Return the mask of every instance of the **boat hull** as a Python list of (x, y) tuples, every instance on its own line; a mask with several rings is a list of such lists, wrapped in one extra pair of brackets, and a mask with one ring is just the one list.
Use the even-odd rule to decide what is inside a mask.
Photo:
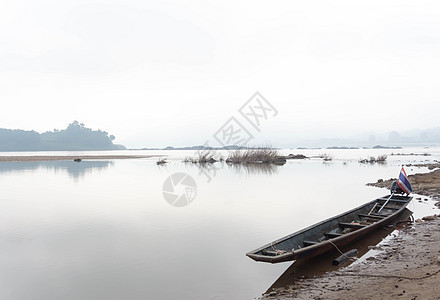
[[(374, 200), (342, 214), (328, 219), (291, 234), (245, 254), (256, 261), (273, 263), (277, 263), (295, 260), (322, 255), (328, 252), (336, 247), (341, 248), (350, 244), (362, 238), (372, 232), (387, 225), (397, 218), (403, 211), (412, 198), (404, 196), (394, 196), (390, 199), (391, 203), (384, 207), (381, 214), (371, 213), (377, 211), (386, 201), (391, 196), (386, 196)], [(364, 222), (367, 218), (374, 221), (367, 225), (362, 225), (357, 222)], [(343, 226), (356, 227), (356, 229), (348, 230)]]

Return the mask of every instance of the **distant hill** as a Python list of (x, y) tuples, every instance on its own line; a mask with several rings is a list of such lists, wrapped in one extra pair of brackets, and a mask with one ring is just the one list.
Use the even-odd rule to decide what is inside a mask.
[(197, 146), (178, 147), (168, 146), (164, 148), (150, 148), (130, 149), (133, 150), (196, 150), (194, 151), (201, 150), (239, 150), (251, 148), (253, 147), (249, 147), (234, 145), (232, 145), (220, 147), (213, 147), (201, 145), (195, 145)]
[(51, 151), (55, 150), (74, 151), (101, 150), (110, 150), (125, 149), (125, 146), (113, 144), (114, 136), (104, 131), (87, 128), (84, 124), (74, 120), (65, 130), (57, 130), (45, 132), (41, 134), (35, 131), (28, 131), (16, 129), (8, 129), (0, 128), (0, 151)]

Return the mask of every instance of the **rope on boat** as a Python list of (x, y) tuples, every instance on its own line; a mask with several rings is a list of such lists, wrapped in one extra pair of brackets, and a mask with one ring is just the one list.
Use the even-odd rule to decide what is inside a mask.
[(287, 252), (286, 250), (282, 250), (278, 249), (274, 246), (273, 242), (271, 242), (271, 247), (274, 251), (276, 254), (276, 255), (280, 255), (285, 253)]
[(337, 250), (340, 254), (350, 260), (351, 258), (351, 260), (355, 261), (359, 258), (355, 257), (350, 257), (348, 256), (344, 253), (330, 240), (327, 241), (330, 242)]

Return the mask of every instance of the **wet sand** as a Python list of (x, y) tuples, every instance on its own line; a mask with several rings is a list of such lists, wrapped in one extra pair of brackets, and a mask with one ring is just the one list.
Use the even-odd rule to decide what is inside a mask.
[(383, 299), (440, 299), (440, 217), (433, 220), (427, 221), (407, 229), (395, 238), (391, 239), (389, 243), (382, 245), (378, 254), (362, 262), (316, 278), (299, 280), (292, 286), (272, 292), (272, 296), (265, 296), (264, 299)]
[(134, 159), (145, 158), (158, 157), (158, 155), (152, 156), (154, 155), (79, 155), (75, 156), (70, 156), (0, 156), (0, 162), (26, 162), (33, 161), (31, 162), (40, 161), (48, 161), (71, 160), (78, 159), (85, 160), (91, 160), (114, 159)]
[[(440, 299), (440, 215), (427, 216), (422, 220), (418, 220), (412, 225), (400, 231), (398, 235), (381, 245), (376, 254), (362, 261), (316, 277), (297, 280), (292, 285), (270, 290), (262, 298), (267, 299), (355, 299)], [(430, 173), (410, 175), (409, 179), (416, 193), (430, 196), (435, 199), (440, 197), (440, 170), (436, 169)], [(376, 183), (369, 185), (384, 187), (389, 187), (393, 179), (388, 180), (380, 180)], [(440, 207), (440, 202), (436, 205)]]

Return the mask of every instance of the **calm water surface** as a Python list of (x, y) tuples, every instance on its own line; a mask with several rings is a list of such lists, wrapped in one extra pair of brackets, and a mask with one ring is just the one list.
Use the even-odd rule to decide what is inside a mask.
[[(274, 265), (257, 263), (246, 257), (245, 253), (273, 240), (386, 194), (387, 190), (364, 186), (365, 183), (397, 176), (402, 163), (440, 160), (440, 148), (410, 148), (394, 150), (282, 150), (286, 153), (303, 153), (312, 157), (325, 152), (332, 154), (335, 160), (324, 164), (320, 158), (289, 162), (283, 166), (263, 169), (253, 168), (233, 168), (217, 163), (218, 170), (200, 169), (196, 166), (182, 163), (180, 159), (196, 153), (185, 151), (144, 151), (106, 152), (102, 154), (157, 154), (168, 155), (170, 163), (162, 167), (156, 165), (157, 158), (117, 160), (38, 162), (0, 162), (0, 285), (0, 299), (253, 299), (264, 293), (291, 264), (285, 263)], [(175, 207), (165, 201), (162, 192), (164, 181), (175, 172), (183, 172), (193, 177), (197, 185), (197, 196), (189, 206)], [(431, 156), (389, 156), (386, 165), (361, 165), (356, 160), (392, 152), (418, 153), (429, 152)], [(431, 201), (414, 201), (407, 207), (419, 214), (432, 212)], [(25, 155), (100, 154), (75, 152), (29, 153)], [(426, 169), (406, 168), (409, 175)], [(1, 155), (23, 155), (23, 153), (2, 153)]]

